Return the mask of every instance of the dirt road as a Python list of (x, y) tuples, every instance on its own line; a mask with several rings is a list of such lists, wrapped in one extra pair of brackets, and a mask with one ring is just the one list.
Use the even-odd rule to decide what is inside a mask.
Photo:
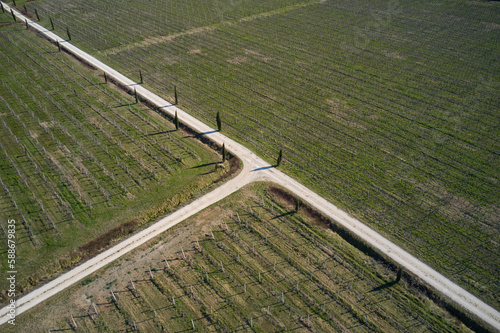
[[(161, 220), (150, 227), (134, 235), (95, 257), (17, 300), (17, 315), (33, 307), (53, 295), (80, 280), (140, 245), (155, 237), (173, 226), (224, 198), (251, 182), (262, 180), (270, 181), (279, 184), (290, 191), (364, 240), (376, 249), (453, 301), (467, 311), (481, 319), (500, 332), (500, 313), (390, 241), (298, 182), (271, 166), (248, 149), (220, 133), (133, 81), (34, 22), (14, 10), (15, 15), (22, 21), (26, 20), (32, 28), (42, 33), (51, 40), (60, 42), (61, 47), (100, 70), (120, 84), (136, 90), (139, 96), (173, 116), (177, 110), (180, 121), (219, 144), (225, 144), (227, 150), (240, 158), (243, 163), (243, 169), (236, 177), (218, 188)], [(8, 309), (5, 307), (0, 310), (0, 326), (8, 321)], [(10, 7), (4, 3), (5, 8), (10, 12)]]

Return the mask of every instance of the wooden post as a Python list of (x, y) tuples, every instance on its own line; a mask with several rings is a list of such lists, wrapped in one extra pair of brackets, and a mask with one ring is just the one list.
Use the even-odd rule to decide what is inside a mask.
[(181, 248), (181, 249), (184, 260), (186, 259), (186, 257), (182, 247)]
[(115, 302), (117, 302), (117, 300), (112, 290), (111, 293), (111, 294)]
[(170, 269), (170, 267), (167, 259), (165, 259), (165, 262), (168, 269)]
[(133, 290), (136, 290), (135, 286), (132, 280), (130, 280), (131, 284)]
[(73, 323), (75, 327), (76, 330), (78, 327), (75, 320), (71, 314), (71, 318)]
[(148, 266), (148, 268), (150, 275), (151, 279), (155, 278), (154, 277), (152, 272), (150, 268)]
[(96, 314), (98, 314), (98, 311), (94, 303), (92, 303), (95, 313)]

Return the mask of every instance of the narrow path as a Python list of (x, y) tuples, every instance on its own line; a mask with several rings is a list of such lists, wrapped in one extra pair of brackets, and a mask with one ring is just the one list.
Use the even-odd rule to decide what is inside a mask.
[[(199, 133), (203, 133), (215, 142), (221, 145), (224, 143), (228, 151), (240, 158), (243, 163), (243, 169), (236, 177), (209, 193), (159, 221), (150, 227), (138, 233), (44, 285), (17, 300), (17, 315), (35, 306), (53, 295), (115, 260), (124, 254), (141, 245), (177, 224), (233, 193), (242, 187), (253, 182), (263, 180), (274, 182), (285, 188), (368, 243), (374, 248), (384, 254), (464, 309), (487, 323), (500, 332), (500, 313), (390, 241), (295, 180), (274, 168), (243, 146), (220, 133), (133, 81), (39, 25), (14, 10), (14, 14), (22, 21), (27, 20), (30, 27), (40, 32), (54, 42), (58, 41), (64, 49), (102, 71), (119, 83), (136, 90), (139, 96), (173, 116), (177, 112), (180, 120)], [(3, 307), (0, 311), (0, 326), (8, 321), (8, 307)], [(4, 3), (6, 10), (10, 11), (10, 7)]]

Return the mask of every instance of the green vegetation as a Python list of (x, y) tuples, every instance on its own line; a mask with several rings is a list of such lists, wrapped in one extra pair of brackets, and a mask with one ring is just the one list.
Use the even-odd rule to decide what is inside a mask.
[(130, 77), (139, 65), (149, 78), (147, 87), (171, 100), (174, 85), (183, 95), (180, 107), (215, 127), (213, 113), (224, 111), (224, 132), (274, 164), (277, 149), (282, 149), (287, 158), (283, 170), (374, 228), (498, 309), (500, 305), (498, 275), (500, 269), (499, 198), (499, 71), (500, 7), (498, 2), (458, 1), (305, 1), (284, 0), (266, 1), (247, 0), (235, 1), (198, 0), (194, 2), (171, 0), (151, 2), (41, 0), (25, 3), (31, 13), (36, 7), (42, 15), (42, 24), (49, 26), (48, 17), (56, 17), (56, 33), (63, 34), (62, 26), (70, 26), (75, 43)]
[(303, 206), (295, 213), (293, 201), (280, 190), (261, 183), (246, 188), (163, 234), (151, 243), (119, 259), (117, 263), (97, 272), (91, 277), (48, 300), (43, 307), (38, 307), (18, 317), (18, 324), (27, 329), (50, 330), (69, 330), (76, 325), (79, 331), (91, 332), (108, 331), (132, 331), (134, 327), (143, 332), (157, 332), (164, 328), (169, 331), (191, 331), (193, 327), (202, 332), (230, 332), (234, 331), (277, 332), (288, 331), (315, 332), (471, 332), (465, 326), (435, 305), (404, 279), (398, 285), (393, 282), (396, 274), (385, 266), (362, 253), (329, 229), (321, 217)]
[[(57, 51), (57, 47), (24, 28), (24, 22), (17, 22), (0, 28), (0, 172), (1, 241), (0, 252), (3, 259), (7, 258), (7, 220), (16, 219), (16, 262), (18, 294), (80, 261), (94, 255), (102, 249), (190, 199), (207, 191), (224, 175), (224, 171), (205, 166), (220, 162), (218, 153), (201, 144), (184, 132), (174, 130), (173, 124), (142, 104), (133, 104), (133, 97), (112, 85), (102, 84), (102, 76), (86, 67), (65, 53)], [(0, 286), (2, 293), (1, 300), (5, 301), (8, 280), (2, 279)], [(7, 260), (1, 260), (1, 275), (8, 271)], [(0, 14), (2, 21), (6, 15)]]

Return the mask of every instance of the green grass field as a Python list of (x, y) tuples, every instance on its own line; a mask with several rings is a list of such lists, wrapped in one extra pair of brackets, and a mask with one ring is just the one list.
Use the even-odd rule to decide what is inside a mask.
[(259, 183), (246, 188), (174, 228), (65, 291), (17, 318), (17, 324), (27, 330), (70, 330), (74, 328), (84, 332), (129, 331), (158, 332), (164, 328), (169, 332), (192, 331), (194, 326), (199, 332), (230, 332), (234, 331), (269, 332), (295, 331), (300, 332), (470, 332), (465, 326), (426, 298), (413, 286), (404, 281), (394, 284), (395, 274), (382, 264), (353, 247), (302, 206), (295, 212), (295, 206), (267, 184)]
[[(182, 131), (176, 131), (172, 124), (144, 105), (135, 103), (135, 99), (111, 84), (106, 84), (103, 77), (80, 63), (31, 31), (26, 30), (22, 23), (0, 27), (0, 165), (1, 255), (1, 272), (17, 270), (17, 288), (19, 293), (56, 274), (82, 259), (93, 256), (96, 252), (189, 200), (211, 189), (226, 171), (215, 167), (220, 160), (220, 155)], [(14, 269), (7, 266), (7, 222), (14, 218), (16, 227), (16, 261)], [(8, 281), (4, 279), (0, 282), (3, 300), (5, 300)]]
[(139, 1), (125, 5), (120, 1), (83, 1), (41, 0), (26, 3), (29, 13), (37, 7), (43, 26), (50, 27), (49, 17), (53, 18), (56, 33), (64, 36), (69, 26), (75, 44), (87, 50), (130, 77), (138, 79), (139, 68), (145, 77), (145, 86), (173, 101), (173, 85), (178, 87), (181, 108), (215, 126), (215, 113), (221, 110), (225, 132), (273, 163), (279, 148), (284, 150), (284, 170), (394, 241), (498, 309), (500, 286), (497, 279), (500, 270), (499, 231), (499, 96), (500, 11), (498, 2), (464, 1), (318, 1), (314, 2), (241, 0), (237, 1)]

